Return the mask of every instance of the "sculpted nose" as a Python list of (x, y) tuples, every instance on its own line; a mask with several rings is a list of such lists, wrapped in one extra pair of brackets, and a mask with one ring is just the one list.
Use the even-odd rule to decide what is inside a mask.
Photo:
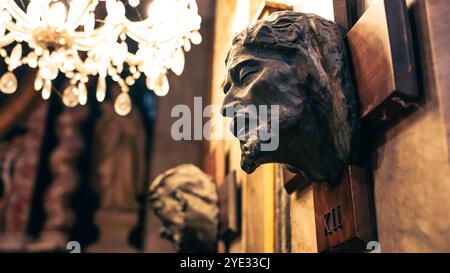
[(220, 111), (221, 115), (225, 117), (233, 117), (235, 109), (238, 105), (242, 105), (242, 103), (238, 100), (236, 98), (233, 94), (234, 93), (230, 92), (226, 94)]

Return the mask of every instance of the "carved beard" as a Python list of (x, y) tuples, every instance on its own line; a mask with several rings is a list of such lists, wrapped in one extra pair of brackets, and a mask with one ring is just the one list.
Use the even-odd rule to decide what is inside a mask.
[[(234, 117), (230, 125), (231, 130), (235, 136), (240, 141), (241, 155), (241, 169), (250, 174), (254, 172), (256, 168), (263, 164), (280, 162), (283, 158), (283, 154), (291, 152), (289, 147), (283, 147), (282, 134), (288, 132), (288, 135), (296, 135), (297, 126), (302, 115), (303, 107), (294, 107), (289, 109), (282, 107), (282, 109), (278, 109), (269, 108), (267, 113), (261, 112), (250, 114), (251, 110), (247, 108), (234, 114)], [(250, 116), (261, 118), (257, 120), (254, 118), (252, 126), (249, 125)], [(245, 119), (245, 123), (241, 124), (238, 123), (238, 118)], [(272, 105), (280, 105), (275, 102), (268, 101), (267, 104)], [(292, 129), (295, 132), (289, 133)], [(290, 113), (286, 116), (284, 115)]]
[(271, 139), (264, 141), (259, 137), (261, 131), (271, 132), (271, 124), (269, 120), (250, 131), (246, 125), (245, 130), (245, 134), (241, 133), (243, 128), (236, 128), (236, 137), (240, 139), (241, 157), (241, 167), (246, 173), (251, 174), (261, 165), (267, 163), (280, 163), (284, 165), (291, 171), (295, 173), (302, 173), (314, 181), (319, 182), (333, 179), (341, 168), (336, 149), (331, 140), (327, 136), (331, 135), (330, 129), (327, 125), (327, 119), (326, 115), (318, 115), (319, 110), (314, 110), (308, 105), (300, 111), (296, 108), (286, 109), (280, 117), (279, 130), (277, 135), (279, 143), (278, 149), (271, 151), (263, 151), (261, 144), (268, 143), (273, 140)]
[(257, 167), (263, 163), (258, 163), (261, 159), (261, 144), (259, 139), (257, 138), (252, 138), (254, 137), (250, 138), (246, 141), (241, 141), (241, 167), (245, 172), (249, 174), (254, 172)]
[[(266, 128), (271, 128), (270, 123), (258, 125), (254, 130), (245, 133), (245, 140), (240, 140), (241, 156), (241, 167), (245, 172), (249, 174), (254, 172), (256, 168), (263, 164), (273, 162), (273, 155), (275, 151), (270, 152), (262, 150), (261, 145), (264, 143), (268, 143), (272, 141), (272, 138), (268, 140), (264, 141), (259, 137), (262, 131), (271, 132)], [(239, 134), (239, 130), (237, 136), (238, 138), (243, 136)], [(246, 131), (248, 131), (248, 127), (245, 127)]]

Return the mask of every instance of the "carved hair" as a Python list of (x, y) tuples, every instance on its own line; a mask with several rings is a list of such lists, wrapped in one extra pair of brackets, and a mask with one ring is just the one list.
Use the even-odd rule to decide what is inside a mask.
[(310, 100), (308, 103), (320, 106), (321, 113), (327, 117), (335, 146), (342, 160), (348, 160), (352, 149), (351, 144), (357, 144), (359, 124), (359, 109), (349, 70), (345, 44), (340, 29), (336, 24), (316, 15), (289, 11), (272, 13), (268, 18), (258, 21), (236, 36), (233, 40), (233, 46), (244, 46), (252, 53), (256, 55), (269, 52), (282, 57), (287, 61), (298, 62), (300, 57), (305, 64), (298, 69), (304, 69), (308, 72), (304, 80), (306, 86), (312, 87), (306, 92)]
[(155, 213), (161, 221), (164, 227), (161, 235), (173, 243), (177, 251), (182, 252), (214, 252), (218, 233), (219, 214), (218, 199), (216, 185), (212, 180), (212, 178), (203, 172), (196, 166), (189, 164), (185, 164), (171, 169), (158, 176), (151, 184), (149, 191), (148, 200)]

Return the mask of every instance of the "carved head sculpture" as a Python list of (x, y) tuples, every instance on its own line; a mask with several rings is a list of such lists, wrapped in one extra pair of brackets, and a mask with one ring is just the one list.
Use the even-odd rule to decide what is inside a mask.
[[(281, 163), (294, 172), (303, 173), (311, 180), (317, 182), (327, 181), (332, 183), (338, 179), (345, 165), (356, 156), (359, 127), (359, 109), (349, 70), (349, 64), (341, 31), (336, 24), (315, 15), (289, 11), (275, 12), (267, 18), (256, 22), (235, 37), (226, 60), (227, 75), (224, 87), (225, 96), (222, 108), (222, 115), (233, 117), (232, 128), (233, 134), (240, 139), (242, 155), (241, 166), (244, 171), (251, 173), (260, 165), (266, 163)], [(278, 106), (278, 148), (271, 151), (265, 151), (260, 147), (264, 141), (257, 137), (249, 137), (252, 129), (258, 134), (261, 129), (270, 130), (274, 125), (271, 119), (253, 128), (248, 128), (248, 121), (243, 135), (241, 128), (236, 128), (239, 118), (247, 119), (253, 106), (267, 105), (270, 110), (272, 105)]]
[(216, 185), (212, 180), (212, 178), (193, 165), (189, 164), (185, 164), (171, 169), (158, 176), (152, 183), (149, 189), (149, 193), (148, 200), (156, 215), (161, 221), (163, 226), (162, 237), (172, 242), (176, 250), (183, 253), (190, 252), (214, 252), (216, 249), (219, 221), (219, 210), (218, 197)]

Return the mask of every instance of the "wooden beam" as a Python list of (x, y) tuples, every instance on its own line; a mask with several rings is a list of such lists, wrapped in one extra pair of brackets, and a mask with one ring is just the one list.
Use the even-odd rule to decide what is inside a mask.
[(270, 1), (264, 1), (256, 13), (256, 16), (253, 22), (258, 21), (256, 20), (262, 19), (268, 16), (272, 13), (278, 11), (289, 10), (293, 10), (293, 6), (281, 3)]
[(220, 226), (219, 233), (220, 237), (226, 241), (230, 241), (234, 238), (240, 234), (241, 230), (241, 211), (240, 207), (241, 207), (240, 197), (241, 195), (237, 185), (237, 179), (236, 172), (234, 169), (224, 180), (219, 187), (220, 215)]
[(346, 34), (353, 26), (356, 22), (358, 18), (357, 5), (357, 0), (333, 0), (333, 7), (334, 11), (335, 21), (342, 29)]
[(317, 243), (319, 252), (342, 250), (347, 251), (359, 251), (365, 248), (366, 244), (370, 241), (376, 238), (376, 230), (373, 221), (375, 217), (374, 211), (372, 207), (373, 202), (368, 184), (366, 171), (359, 167), (351, 165), (345, 172), (341, 183), (336, 186), (331, 186), (327, 183), (313, 183)]
[(311, 183), (311, 182), (305, 175), (292, 173), (285, 168), (283, 168), (283, 173), (284, 187), (286, 191), (288, 194), (292, 194), (297, 191), (301, 191), (307, 188)]
[[(417, 101), (419, 96), (411, 32), (406, 2), (405, 0), (374, 0), (347, 35), (356, 82), (357, 92), (360, 102), (364, 128), (374, 132), (382, 126), (398, 120), (399, 115), (409, 109), (409, 105)], [(373, 199), (373, 190), (367, 179), (366, 169), (350, 165), (344, 174), (341, 183), (335, 186), (317, 183), (313, 184), (317, 243), (319, 252), (332, 251), (363, 251), (368, 242), (376, 239), (376, 229)], [(341, 20), (341, 24), (350, 25), (349, 17), (341, 17), (337, 16), (337, 20)], [(341, 1), (341, 6), (335, 6), (335, 10), (349, 7)]]
[(419, 96), (412, 40), (407, 8), (405, 0), (375, 0), (370, 6), (353, 28), (349, 32), (347, 36), (354, 68), (354, 71), (363, 119), (366, 125), (372, 129), (376, 129), (395, 120), (397, 116), (406, 110), (418, 100)]

